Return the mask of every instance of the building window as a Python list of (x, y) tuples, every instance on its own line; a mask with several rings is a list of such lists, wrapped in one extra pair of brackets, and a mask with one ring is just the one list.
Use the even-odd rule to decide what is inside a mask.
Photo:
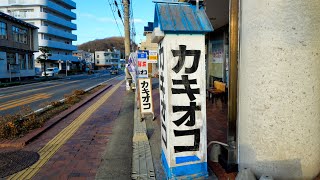
[(33, 56), (34, 55), (30, 54), (28, 56), (28, 69), (33, 69), (34, 67), (34, 61)]
[(19, 28), (14, 26), (12, 26), (13, 38), (15, 42), (17, 42), (27, 44), (28, 35), (28, 31), (24, 29)]
[(19, 60), (20, 68), (21, 70), (25, 70), (26, 68), (26, 61), (25, 54), (19, 54)]
[(97, 55), (97, 58), (99, 58), (99, 55)]
[(7, 53), (7, 69), (8, 71), (10, 66), (8, 65), (12, 64), (16, 64), (16, 58), (15, 53)]
[(7, 39), (7, 24), (3, 22), (0, 22), (0, 39)]

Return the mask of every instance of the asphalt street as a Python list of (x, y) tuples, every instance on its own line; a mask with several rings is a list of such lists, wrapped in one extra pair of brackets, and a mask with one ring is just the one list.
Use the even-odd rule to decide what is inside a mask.
[(31, 109), (36, 110), (45, 106), (50, 102), (56, 101), (64, 98), (64, 95), (72, 93), (75, 90), (84, 90), (95, 85), (105, 81), (116, 76), (117, 75), (112, 75), (107, 71), (101, 71), (101, 72), (90, 75), (85, 74), (65, 77), (63, 79), (44, 82), (30, 84), (24, 85), (5, 88), (0, 88), (0, 117), (9, 114), (13, 114), (19, 112), (23, 106), (29, 106)]

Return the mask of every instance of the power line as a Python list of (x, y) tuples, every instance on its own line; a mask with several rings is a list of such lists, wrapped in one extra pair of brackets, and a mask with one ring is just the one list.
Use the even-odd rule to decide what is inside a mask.
[[(124, 26), (124, 24), (123, 19), (121, 13), (122, 12), (123, 12), (123, 10), (123, 9), (122, 10), (122, 11), (120, 10), (118, 5), (118, 1), (116, 0), (114, 0), (114, 4), (117, 9), (117, 11), (118, 15), (121, 20)], [(123, 5), (124, 4), (120, 3), (122, 6), (122, 8), (123, 8)]]
[(110, 7), (115, 21), (119, 32), (121, 36), (122, 37), (123, 37), (120, 29), (115, 16), (114, 13), (110, 0), (108, 0), (109, 4)]

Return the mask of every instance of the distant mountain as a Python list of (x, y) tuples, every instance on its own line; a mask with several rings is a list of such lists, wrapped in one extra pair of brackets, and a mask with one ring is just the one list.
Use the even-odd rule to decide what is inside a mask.
[(113, 48), (120, 50), (122, 55), (124, 54), (124, 38), (122, 37), (108, 37), (110, 38), (98, 39), (84, 43), (80, 45), (78, 45), (78, 50), (82, 50), (91, 52), (98, 51), (107, 51), (108, 49), (113, 50)]

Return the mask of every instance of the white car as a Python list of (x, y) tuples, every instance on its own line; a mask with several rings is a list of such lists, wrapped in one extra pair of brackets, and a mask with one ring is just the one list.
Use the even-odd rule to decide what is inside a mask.
[(42, 76), (45, 76), (45, 74), (48, 76), (54, 76), (58, 75), (59, 71), (59, 68), (55, 67), (53, 68), (46, 68), (48, 69), (44, 72), (42, 72)]

